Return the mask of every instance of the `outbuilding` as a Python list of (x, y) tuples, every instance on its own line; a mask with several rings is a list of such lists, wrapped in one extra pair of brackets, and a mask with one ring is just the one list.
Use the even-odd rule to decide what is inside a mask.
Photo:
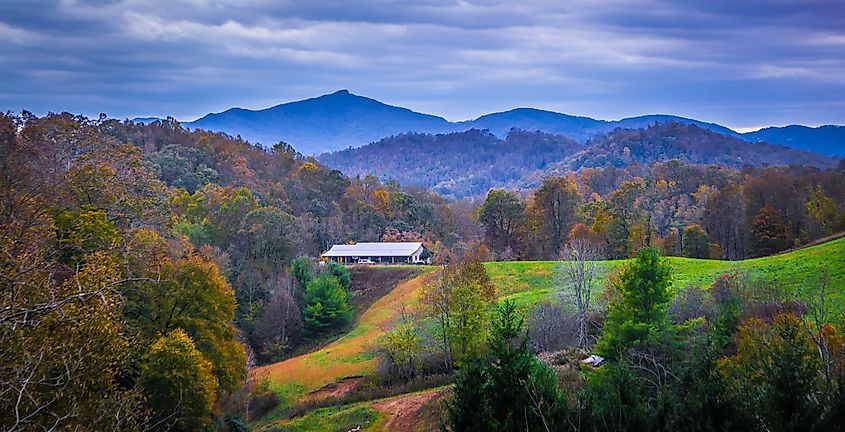
[(431, 264), (431, 253), (422, 242), (360, 242), (349, 245), (333, 245), (329, 250), (322, 254), (323, 258), (330, 261), (347, 264), (363, 263), (384, 264)]

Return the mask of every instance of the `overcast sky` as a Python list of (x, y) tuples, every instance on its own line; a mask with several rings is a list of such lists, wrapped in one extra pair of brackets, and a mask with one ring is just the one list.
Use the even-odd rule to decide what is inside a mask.
[(261, 0), (0, 0), (0, 110), (27, 109), (38, 114), (63, 110), (95, 116), (102, 111), (113, 117), (172, 115), (184, 121), (231, 107), (260, 108), (348, 88), (351, 92), (455, 120), (470, 119), (489, 112), (527, 106), (607, 119), (650, 113), (672, 113), (720, 123), (739, 129), (795, 123), (812, 125), (845, 123), (845, 0), (748, 1), (716, 0), (663, 2), (655, 0), (524, 0), (509, 2), (494, 0), (363, 0)]

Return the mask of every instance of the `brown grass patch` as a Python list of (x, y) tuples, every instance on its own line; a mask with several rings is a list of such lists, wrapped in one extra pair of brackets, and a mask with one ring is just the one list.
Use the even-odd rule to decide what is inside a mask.
[(252, 369), (251, 374), (266, 374), (271, 382), (278, 386), (301, 385), (305, 392), (310, 392), (348, 377), (364, 375), (373, 371), (377, 361), (367, 355), (378, 336), (392, 327), (399, 316), (403, 306), (415, 300), (421, 287), (427, 278), (425, 274), (415, 278), (397, 285), (394, 289), (374, 303), (360, 317), (357, 325), (350, 333), (319, 350), (280, 362)]

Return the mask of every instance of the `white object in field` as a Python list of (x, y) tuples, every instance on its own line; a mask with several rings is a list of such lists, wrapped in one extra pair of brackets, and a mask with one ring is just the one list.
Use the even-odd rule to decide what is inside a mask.
[(604, 358), (600, 356), (596, 355), (590, 355), (590, 356), (586, 358), (581, 361), (582, 363), (587, 364), (591, 366), (596, 367), (600, 366), (604, 361)]

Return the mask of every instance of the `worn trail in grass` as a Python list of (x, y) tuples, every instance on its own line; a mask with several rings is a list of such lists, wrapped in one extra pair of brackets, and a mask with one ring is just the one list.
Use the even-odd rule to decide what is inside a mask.
[(266, 375), (271, 383), (271, 387), (281, 396), (283, 404), (294, 402), (303, 395), (344, 378), (368, 374), (374, 370), (376, 361), (370, 351), (379, 335), (391, 328), (405, 306), (417, 303), (418, 292), (428, 272), (413, 279), (400, 283), (394, 289), (374, 303), (361, 316), (353, 330), (339, 339), (319, 350), (277, 363), (257, 368), (250, 372), (258, 376)]
[(448, 391), (444, 386), (377, 400), (360, 402), (347, 405), (317, 409), (295, 419), (278, 421), (269, 427), (279, 427), (294, 432), (323, 432), (330, 431), (345, 432), (351, 430), (359, 430), (363, 432), (413, 432), (437, 430), (442, 412), (440, 401)]

